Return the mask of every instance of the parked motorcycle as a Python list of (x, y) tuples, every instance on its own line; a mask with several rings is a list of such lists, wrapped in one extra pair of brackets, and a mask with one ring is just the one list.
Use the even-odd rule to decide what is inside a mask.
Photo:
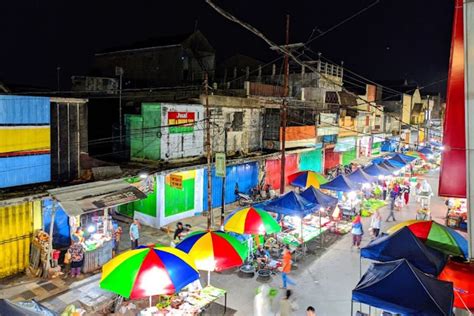
[[(271, 185), (267, 184), (264, 189), (260, 186), (255, 187), (251, 189), (249, 194), (246, 194), (235, 189), (235, 193), (237, 197), (238, 202), (240, 206), (248, 206), (257, 203), (265, 201), (271, 199), (276, 198), (276, 192), (272, 189)], [(237, 184), (235, 188), (238, 188)]]

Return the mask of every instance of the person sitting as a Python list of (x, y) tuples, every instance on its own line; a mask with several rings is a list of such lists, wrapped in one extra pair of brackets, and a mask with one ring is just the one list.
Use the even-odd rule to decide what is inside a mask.
[(256, 268), (260, 269), (261, 267), (265, 267), (265, 266), (270, 260), (270, 256), (267, 250), (262, 247), (262, 245), (259, 245), (257, 249), (256, 256), (257, 264), (258, 262), (258, 267)]
[(185, 229), (182, 222), (178, 222), (176, 225), (176, 229), (175, 230), (173, 239), (174, 241), (179, 240), (181, 240), (182, 234), (185, 230)]

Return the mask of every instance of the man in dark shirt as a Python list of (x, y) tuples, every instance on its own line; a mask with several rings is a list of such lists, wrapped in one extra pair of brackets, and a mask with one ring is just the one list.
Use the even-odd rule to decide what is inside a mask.
[(184, 227), (182, 222), (178, 222), (176, 225), (176, 231), (175, 229), (173, 240), (181, 239), (181, 236), (180, 236), (184, 231)]

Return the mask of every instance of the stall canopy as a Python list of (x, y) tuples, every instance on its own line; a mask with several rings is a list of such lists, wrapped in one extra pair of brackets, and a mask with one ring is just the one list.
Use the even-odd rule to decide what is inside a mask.
[(403, 166), (407, 165), (411, 160), (410, 160), (404, 158), (399, 154), (395, 154), (394, 156), (389, 159), (390, 163), (394, 164), (395, 165), (397, 164)]
[(358, 185), (349, 179), (346, 175), (340, 175), (335, 178), (329, 182), (320, 186), (323, 189), (335, 191), (349, 192), (358, 190)]
[(29, 301), (17, 302), (13, 302), (6, 299), (0, 299), (0, 315), (17, 316), (54, 316), (58, 315), (58, 314), (47, 308), (34, 300)]
[(48, 190), (49, 194), (58, 201), (65, 213), (71, 216), (77, 216), (89, 212), (129, 203), (138, 200), (148, 197), (144, 193), (134, 186), (121, 179), (114, 179), (116, 180), (100, 181), (74, 186)]
[(424, 147), (418, 150), (418, 151), (425, 155), (433, 155), (433, 151), (430, 149), (426, 147)]
[(336, 206), (338, 202), (337, 198), (330, 195), (325, 194), (320, 191), (312, 186), (311, 186), (301, 193), (301, 196), (308, 201), (312, 203), (317, 204), (324, 208)]
[(303, 217), (314, 212), (322, 206), (310, 202), (295, 192), (291, 191), (272, 201), (260, 206), (268, 211), (285, 215)]
[(409, 163), (410, 163), (417, 159), (418, 158), (408, 155), (402, 154), (398, 154), (398, 156), (402, 158)]
[(383, 168), (378, 165), (373, 163), (369, 166), (364, 168), (363, 171), (368, 174), (375, 177), (382, 176), (386, 176), (391, 175), (391, 172), (385, 168)]
[(376, 181), (376, 177), (370, 175), (365, 172), (360, 168), (355, 171), (351, 173), (348, 177), (352, 182), (360, 184), (369, 183)]
[(436, 276), (441, 272), (446, 262), (446, 257), (441, 253), (424, 245), (411, 231), (408, 227), (405, 227), (391, 235), (386, 235), (372, 241), (365, 247), (361, 249), (361, 257), (383, 262), (401, 259), (406, 259), (414, 266), (426, 273)]
[(422, 316), (435, 315), (452, 315), (453, 303), (453, 283), (438, 280), (425, 274), (412, 265), (405, 259), (398, 260), (384, 263), (373, 263), (362, 277), (356, 287), (352, 292), (352, 300), (362, 303), (370, 305), (389, 312), (407, 315), (418, 315)]
[(384, 161), (378, 164), (381, 167), (386, 169), (391, 172), (391, 173), (396, 171), (400, 169), (401, 168), (398, 168), (389, 163), (387, 160)]

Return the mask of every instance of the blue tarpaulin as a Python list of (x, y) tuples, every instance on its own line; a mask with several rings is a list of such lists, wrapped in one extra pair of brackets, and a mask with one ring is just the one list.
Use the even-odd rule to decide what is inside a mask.
[(278, 213), (283, 215), (296, 216), (303, 217), (314, 212), (318, 210), (322, 206), (310, 202), (296, 193), (291, 191), (278, 198), (267, 203), (256, 206), (264, 209), (270, 212)]
[(356, 287), (352, 292), (352, 300), (358, 302), (373, 306), (392, 313), (396, 313), (404, 315), (429, 316), (438, 315), (453, 315), (453, 302), (454, 298), (453, 289), (453, 283), (439, 280), (435, 278), (428, 276), (404, 259), (383, 263), (373, 263), (362, 277)]
[(396, 171), (400, 169), (400, 168), (394, 166), (387, 161), (389, 160), (386, 160), (378, 164), (381, 168), (384, 168), (391, 172), (391, 173)]
[(433, 151), (430, 149), (426, 147), (422, 147), (424, 148), (420, 148), (418, 151), (425, 155), (433, 155)]
[[(59, 203), (56, 203), (56, 212), (54, 220), (53, 237), (53, 246), (56, 248), (69, 247), (71, 243), (70, 236), (70, 232), (69, 217), (60, 206)], [(45, 199), (42, 201), (43, 213), (43, 221), (44, 231), (49, 233), (50, 229), (51, 216), (52, 210), (52, 199)]]
[(403, 158), (400, 154), (396, 154), (388, 160), (392, 165), (399, 167), (403, 167), (409, 163), (409, 161), (408, 160)]
[(383, 262), (404, 259), (408, 260), (412, 265), (424, 272), (435, 276), (439, 275), (446, 263), (446, 257), (441, 253), (424, 245), (411, 231), (408, 227), (405, 226), (393, 234), (384, 236), (374, 240), (365, 247), (361, 249), (361, 257)]
[(347, 176), (343, 175), (339, 175), (331, 181), (320, 186), (320, 188), (335, 191), (347, 192), (354, 191), (358, 190), (358, 185), (350, 180)]
[(363, 169), (364, 171), (365, 172), (370, 175), (376, 177), (380, 176), (384, 176), (391, 175), (391, 172), (385, 168), (383, 168), (376, 164), (371, 164)]
[(338, 202), (337, 198), (326, 194), (317, 189), (312, 186), (310, 186), (304, 191), (300, 194), (303, 198), (312, 203), (317, 204), (324, 208), (336, 206)]
[(395, 152), (397, 148), (397, 143), (399, 143), (395, 140), (386, 140), (382, 142), (381, 149), (382, 152)]
[(368, 174), (365, 172), (360, 168), (348, 175), (348, 178), (355, 183), (362, 184), (367, 183), (371, 183), (377, 180), (377, 178)]
[(403, 154), (398, 154), (399, 156), (409, 163), (417, 159), (416, 157), (411, 156)]

